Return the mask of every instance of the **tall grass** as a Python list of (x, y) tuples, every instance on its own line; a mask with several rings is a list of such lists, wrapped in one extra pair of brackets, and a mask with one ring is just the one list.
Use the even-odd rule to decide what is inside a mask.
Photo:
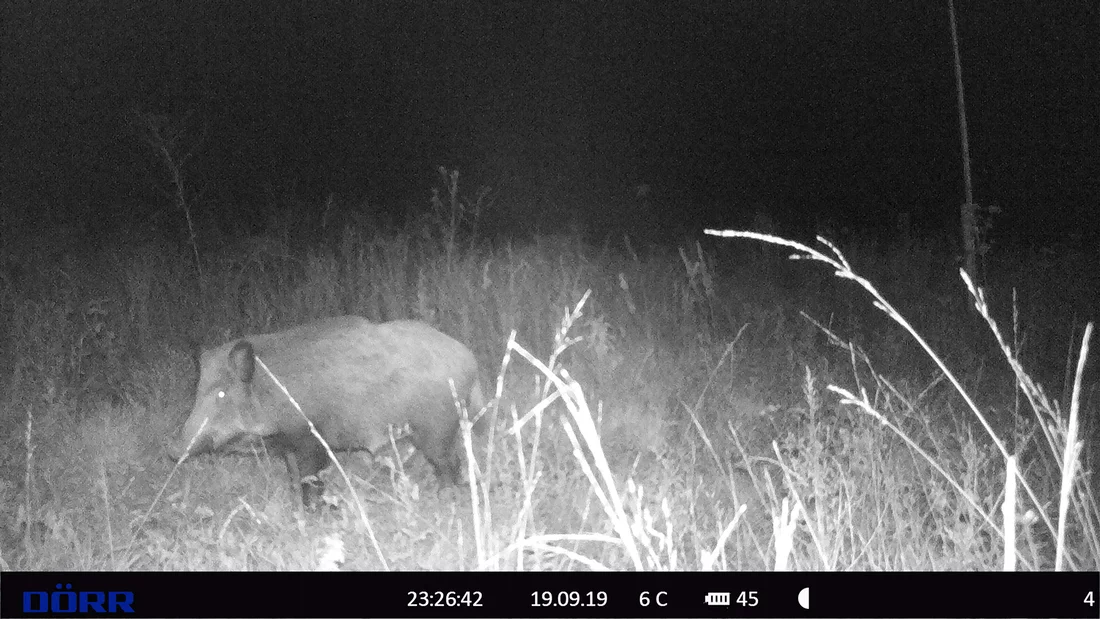
[[(1070, 421), (1062, 411), (1096, 410), (1094, 383), (1075, 366), (1068, 405), (1042, 394), (1012, 347), (985, 334), (996, 324), (988, 307), (963, 319), (964, 296), (940, 277), (944, 271), (929, 247), (854, 247), (860, 263), (795, 247), (861, 284), (888, 282), (873, 303), (888, 309), (887, 297), (916, 314), (908, 329), (891, 326), (859, 298), (819, 274), (768, 254), (699, 240), (670, 252), (615, 240), (595, 247), (574, 234), (489, 244), (441, 225), (410, 231), (349, 228), (321, 243), (296, 242), (293, 233), (256, 237), (204, 255), (201, 281), (190, 264), (196, 247), (153, 246), (25, 266), (18, 286), (6, 278), (2, 340), (14, 354), (5, 372), (0, 464), (0, 557), (11, 569), (454, 569), (999, 569), (1013, 556), (1017, 569), (1097, 569), (1096, 505), (1086, 488), (1091, 471), (1074, 472)], [(469, 344), (496, 394), (488, 412), (495, 420), (489, 438), (468, 440), (471, 487), (455, 497), (423, 491), (435, 483), (421, 458), (406, 459), (400, 440), (372, 461), (345, 453), (328, 486), (343, 509), (307, 519), (298, 514), (282, 465), (263, 454), (196, 459), (170, 477), (160, 449), (190, 407), (195, 378), (190, 346), (293, 325), (346, 312), (378, 321), (417, 317)], [(1012, 456), (1021, 490), (1008, 513), (1029, 517), (1010, 525), (998, 513)], [(1021, 299), (1054, 298), (1038, 281), (1021, 281)], [(1073, 303), (1020, 309), (1058, 321)], [(945, 360), (921, 355), (907, 334), (920, 337)], [(1036, 417), (1014, 414), (1017, 387)], [(437, 205), (444, 213), (462, 200), (445, 191)], [(1006, 356), (1009, 372), (996, 370), (994, 353)], [(1031, 328), (1021, 319), (1016, 342)]]
[[(954, 388), (986, 433), (990, 445), (1004, 459), (1005, 485), (1001, 524), (990, 509), (984, 508), (981, 497), (972, 495), (934, 454), (926, 450), (893, 419), (882, 413), (862, 387), (857, 395), (851, 390), (830, 384), (829, 389), (841, 396), (840, 404), (854, 406), (868, 414), (900, 438), (944, 479), (1002, 541), (1003, 567), (1012, 571), (1021, 560), (1031, 569), (1030, 561), (1040, 561), (1042, 557), (1022, 555), (1015, 544), (1018, 513), (1027, 516), (1025, 527), (1038, 523), (1056, 543), (1053, 569), (1092, 569), (1100, 555), (1100, 511), (1088, 474), (1082, 474), (1080, 430), (1081, 389), (1093, 326), (1091, 322), (1085, 327), (1075, 368), (1073, 395), (1068, 413), (1064, 414), (1057, 402), (1051, 401), (1025, 370), (1015, 350), (1006, 342), (986, 300), (984, 291), (973, 284), (965, 270), (960, 270), (960, 276), (978, 313), (988, 326), (1013, 373), (1018, 387), (1026, 398), (1044, 439), (1047, 468), (1055, 474), (1031, 481), (1017, 466), (1018, 453), (1010, 453), (1005, 442), (956, 375), (901, 313), (889, 303), (871, 282), (857, 274), (838, 249), (822, 237), (817, 237), (829, 253), (784, 238), (748, 232), (707, 230), (713, 236), (747, 238), (792, 248), (798, 251), (792, 258), (819, 261), (833, 268), (838, 278), (852, 280), (872, 295), (874, 307), (884, 312), (916, 341)], [(1066, 531), (1073, 531), (1077, 542), (1071, 550), (1066, 545)], [(1015, 502), (1017, 483), (1029, 501)], [(1057, 497), (1057, 512), (1047, 509), (1051, 497)], [(880, 376), (875, 376), (882, 384), (889, 384)], [(1066, 518), (1072, 509), (1073, 521)]]

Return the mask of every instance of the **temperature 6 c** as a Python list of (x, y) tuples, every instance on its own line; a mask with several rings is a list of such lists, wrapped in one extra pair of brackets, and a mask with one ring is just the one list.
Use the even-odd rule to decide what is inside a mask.
[(604, 591), (536, 591), (531, 593), (532, 597), (531, 607), (602, 607), (607, 605), (609, 595)]

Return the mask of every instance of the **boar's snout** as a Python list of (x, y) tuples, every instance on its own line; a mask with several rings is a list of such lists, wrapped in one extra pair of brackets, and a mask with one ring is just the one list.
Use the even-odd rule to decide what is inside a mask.
[(167, 457), (176, 462), (180, 461), (189, 453), (193, 455), (202, 450), (199, 445), (201, 442), (200, 437), (193, 441), (189, 439), (194, 433), (189, 431), (189, 426), (185, 424), (184, 428), (174, 436), (167, 447)]
[(186, 453), (186, 444), (177, 439), (168, 445), (166, 455), (173, 463), (180, 461)]

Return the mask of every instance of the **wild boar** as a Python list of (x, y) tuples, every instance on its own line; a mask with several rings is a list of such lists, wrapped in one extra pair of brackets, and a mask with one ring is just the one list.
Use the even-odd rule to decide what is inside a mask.
[(292, 482), (301, 488), (302, 504), (309, 510), (324, 491), (317, 474), (330, 463), (322, 444), (311, 433), (305, 420), (255, 361), (258, 356), (283, 384), (332, 450), (375, 450), (388, 443), (388, 426), (410, 425), (412, 444), (433, 466), (442, 485), (459, 483), (461, 467), (459, 420), (450, 381), (472, 417), (485, 406), (476, 359), (468, 347), (423, 322), (405, 320), (376, 324), (357, 316), (344, 316), (310, 323), (285, 331), (241, 338), (203, 352), (199, 358), (200, 375), (193, 409), (168, 453), (178, 461), (187, 455), (233, 451), (261, 439), (270, 452), (284, 456)]

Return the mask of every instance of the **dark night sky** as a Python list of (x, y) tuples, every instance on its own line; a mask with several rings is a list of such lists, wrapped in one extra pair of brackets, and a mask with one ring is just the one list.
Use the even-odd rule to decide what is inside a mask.
[[(955, 95), (946, 2), (800, 2), (783, 0), (670, 3), (304, 1), (262, 2), (121, 2), (10, 0), (2, 5), (0, 196), (6, 202), (65, 204), (75, 218), (157, 201), (149, 180), (151, 155), (127, 124), (132, 110), (180, 116), (188, 111), (207, 132), (196, 170), (210, 199), (239, 205), (262, 202), (272, 189), (292, 190), (317, 203), (330, 191), (361, 195), (391, 209), (425, 201), (439, 165), (461, 168), (464, 180), (497, 186), (510, 209), (584, 219), (609, 227), (630, 216), (631, 187), (649, 183), (663, 223), (740, 223), (759, 203), (783, 223), (829, 218), (888, 225), (901, 210), (930, 227), (954, 224), (962, 190)], [(1000, 205), (1020, 230), (1096, 227), (1100, 182), (1097, 12), (1094, 1), (960, 0), (958, 8), (977, 203)]]

